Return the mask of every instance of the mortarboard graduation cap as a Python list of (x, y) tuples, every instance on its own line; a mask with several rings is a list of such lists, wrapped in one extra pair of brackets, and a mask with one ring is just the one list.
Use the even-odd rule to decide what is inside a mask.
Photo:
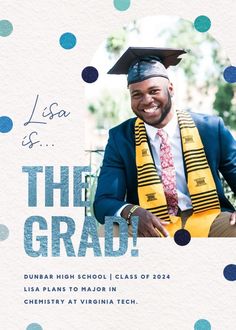
[(186, 53), (186, 51), (179, 49), (164, 48), (144, 47), (129, 47), (112, 68), (108, 72), (108, 74), (128, 74), (128, 85), (134, 83), (142, 81), (149, 78), (157, 76), (164, 77), (168, 79), (167, 68), (172, 65), (177, 65), (181, 60), (179, 56)]

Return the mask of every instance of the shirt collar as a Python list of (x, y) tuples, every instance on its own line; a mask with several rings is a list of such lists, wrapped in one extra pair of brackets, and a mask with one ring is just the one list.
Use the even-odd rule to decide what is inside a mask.
[[(174, 110), (174, 115), (171, 119), (166, 126), (163, 127), (163, 130), (167, 133), (170, 138), (174, 136), (176, 132), (178, 127), (178, 123), (177, 116), (176, 112)], [(145, 123), (144, 123), (148, 137), (150, 140), (154, 141), (157, 135), (157, 128), (154, 127)]]

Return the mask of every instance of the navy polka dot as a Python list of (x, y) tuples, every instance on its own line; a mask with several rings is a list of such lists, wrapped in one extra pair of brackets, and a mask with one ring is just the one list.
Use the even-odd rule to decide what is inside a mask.
[(181, 246), (185, 246), (186, 245), (190, 242), (191, 238), (191, 237), (190, 233), (186, 230), (185, 229), (181, 229), (175, 232), (174, 237), (175, 243)]
[(88, 83), (92, 83), (96, 81), (98, 78), (98, 72), (96, 68), (92, 66), (88, 66), (84, 68), (82, 72), (82, 77), (84, 81)]

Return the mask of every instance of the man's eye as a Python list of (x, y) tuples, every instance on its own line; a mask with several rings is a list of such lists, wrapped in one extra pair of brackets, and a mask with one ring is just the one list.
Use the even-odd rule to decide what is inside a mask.
[(152, 95), (156, 94), (161, 90), (155, 89), (153, 90), (151, 90), (150, 93)]
[(138, 94), (133, 94), (132, 97), (134, 99), (139, 99), (141, 96), (141, 94), (140, 94), (136, 93)]

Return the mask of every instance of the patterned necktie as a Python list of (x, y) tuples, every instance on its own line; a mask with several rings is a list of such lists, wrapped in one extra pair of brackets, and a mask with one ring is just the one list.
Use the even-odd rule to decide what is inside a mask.
[(172, 152), (171, 151), (171, 147), (169, 142), (168, 139), (167, 133), (162, 129), (158, 129), (157, 134), (159, 136), (160, 140), (160, 159), (162, 170), (161, 176), (162, 180), (163, 187), (167, 203), (168, 210), (169, 214), (176, 215), (178, 211), (178, 199), (176, 183), (176, 178), (174, 165)]

